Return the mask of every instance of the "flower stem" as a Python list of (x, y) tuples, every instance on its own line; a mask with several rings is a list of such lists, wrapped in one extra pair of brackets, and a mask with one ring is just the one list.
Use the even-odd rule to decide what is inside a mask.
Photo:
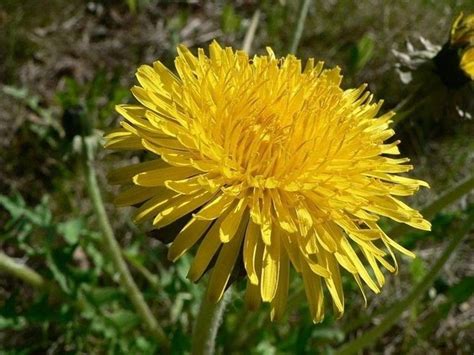
[(15, 259), (0, 251), (0, 270), (8, 274), (21, 280), (32, 287), (44, 292), (49, 296), (51, 300), (65, 302), (70, 304), (81, 312), (86, 308), (86, 304), (83, 298), (79, 296), (76, 301), (67, 297), (55, 283), (45, 279), (35, 271), (26, 265), (16, 261)]
[(222, 317), (226, 306), (230, 298), (231, 291), (230, 289), (225, 292), (224, 298), (220, 302), (216, 303), (209, 300), (206, 294), (203, 297), (198, 316), (194, 325), (192, 343), (192, 355), (210, 355), (214, 354), (215, 348), (215, 340), (218, 329), (222, 321)]
[(343, 346), (336, 351), (336, 354), (355, 354), (373, 344), (395, 324), (404, 311), (405, 311), (420, 297), (430, 288), (443, 266), (473, 226), (474, 218), (474, 214), (471, 214), (462, 226), (456, 230), (452, 238), (446, 248), (431, 269), (422, 280), (413, 289), (406, 297), (397, 304), (392, 307), (380, 324), (374, 327), (359, 337)]
[(309, 7), (310, 4), (312, 0), (302, 0), (302, 3), (298, 19), (292, 41), (290, 47), (289, 52), (293, 54), (296, 54), (299, 43), (301, 39), (304, 28), (305, 21), (308, 13)]
[(50, 285), (44, 278), (35, 271), (27, 266), (16, 261), (12, 258), (0, 251), (0, 270), (13, 276), (23, 281), (33, 287), (42, 290), (49, 290)]
[(253, 42), (260, 17), (260, 11), (261, 10), (257, 9), (252, 17), (249, 27), (245, 35), (243, 43), (243, 50), (249, 54), (250, 54)]
[(97, 217), (102, 232), (103, 242), (108, 252), (112, 262), (120, 277), (120, 282), (140, 317), (143, 321), (150, 334), (163, 346), (167, 349), (169, 348), (169, 342), (163, 330), (155, 319), (142, 294), (138, 288), (123, 258), (121, 249), (115, 237), (105, 210), (98, 183), (93, 165), (93, 157), (92, 148), (85, 137), (83, 139), (83, 162), (87, 189), (92, 202), (94, 211)]

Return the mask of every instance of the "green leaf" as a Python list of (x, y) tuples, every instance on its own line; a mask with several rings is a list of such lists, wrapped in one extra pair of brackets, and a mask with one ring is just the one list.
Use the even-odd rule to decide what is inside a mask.
[[(72, 281), (69, 276), (70, 272), (70, 268), (69, 264), (71, 263), (74, 249), (73, 247), (62, 247), (62, 248), (51, 250), (47, 250), (46, 257), (46, 262), (54, 278), (58, 283), (63, 291), (71, 296), (74, 290), (72, 287)], [(52, 240), (54, 236), (50, 236), (49, 240)]]
[(2, 88), (3, 93), (17, 99), (22, 100), (26, 99), (28, 96), (28, 90), (25, 88), (21, 88), (12, 86), (4, 85)]
[(78, 243), (82, 231), (85, 227), (84, 222), (81, 218), (76, 218), (65, 222), (58, 225), (58, 232), (63, 235), (64, 240), (70, 245), (74, 245)]
[(340, 329), (325, 327), (317, 327), (319, 328), (315, 328), (312, 332), (312, 336), (318, 339), (323, 339), (333, 341), (340, 342), (345, 339), (344, 338), (344, 334)]
[(237, 32), (240, 26), (241, 20), (239, 16), (236, 13), (232, 4), (226, 4), (223, 9), (222, 12), (222, 28), (223, 32), (227, 34)]
[(9, 198), (9, 197), (0, 194), (0, 205), (4, 207), (6, 209), (13, 219), (17, 219), (21, 216), (22, 216), (25, 210), (25, 202), (21, 196), (21, 195), (17, 194)]
[(116, 301), (122, 298), (122, 293), (119, 289), (112, 287), (104, 287), (100, 288), (96, 287), (98, 288), (93, 288), (87, 291), (86, 290), (88, 298), (95, 306), (99, 307), (105, 304), (109, 304), (114, 301)]
[(426, 271), (426, 266), (422, 259), (420, 258), (416, 258), (411, 262), (410, 267), (410, 272), (413, 282), (418, 282), (423, 279), (423, 278), (426, 274), (427, 270)]
[(134, 328), (140, 324), (140, 318), (134, 313), (130, 311), (126, 310), (121, 310), (116, 312), (115, 312), (108, 315), (108, 319), (116, 326), (121, 333), (125, 333)]
[(357, 72), (364, 68), (369, 61), (370, 61), (374, 54), (375, 43), (373, 39), (369, 35), (364, 35), (354, 46), (351, 51), (351, 57), (350, 66), (353, 72)]
[(449, 295), (455, 303), (459, 304), (469, 299), (474, 293), (474, 277), (470, 276), (464, 278), (458, 283), (449, 289), (448, 293)]

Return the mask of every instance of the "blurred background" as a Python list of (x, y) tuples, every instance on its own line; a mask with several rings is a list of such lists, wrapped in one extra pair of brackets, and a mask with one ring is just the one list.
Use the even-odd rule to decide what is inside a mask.
[[(116, 285), (117, 275), (101, 244), (101, 237), (84, 184), (74, 138), (86, 127), (99, 144), (104, 131), (116, 127), (120, 119), (113, 106), (133, 101), (129, 89), (135, 83), (134, 72), (139, 65), (159, 60), (172, 69), (177, 45), (183, 43), (191, 48), (206, 47), (213, 39), (239, 49), (257, 10), (260, 15), (252, 46), (252, 53), (261, 54), (270, 45), (278, 56), (287, 55), (301, 7), (301, 1), (177, 1), (133, 0), (71, 1), (0, 0), (0, 250), (21, 264), (25, 264), (61, 289), (61, 302), (45, 290), (38, 290), (6, 273), (0, 275), (0, 354), (112, 353), (158, 354), (160, 347), (141, 329), (142, 324), (122, 289)], [(458, 63), (442, 65), (433, 59), (449, 39), (450, 27), (459, 12), (474, 13), (473, 0), (376, 0), (358, 1), (316, 0), (311, 2), (297, 52), (298, 57), (322, 59), (330, 67), (337, 65), (342, 68), (345, 89), (367, 83), (377, 99), (385, 99), (384, 111), (395, 109), (401, 113), (395, 117), (402, 153), (412, 159), (415, 166), (412, 175), (429, 182), (432, 188), (421, 191), (408, 203), (417, 207), (427, 206), (456, 184), (474, 173), (473, 83), (465, 77), (453, 83), (450, 79), (459, 74)], [(474, 213), (472, 194), (467, 194), (432, 217), (433, 231), (429, 233), (406, 229), (396, 240), (419, 255), (414, 261), (400, 257), (400, 275), (386, 274), (387, 282), (380, 295), (368, 294), (367, 309), (355, 283), (345, 279), (346, 314), (337, 321), (329, 309), (324, 323), (313, 325), (298, 277), (292, 281), (287, 319), (272, 325), (266, 306), (254, 313), (247, 312), (243, 303), (244, 281), (234, 283), (234, 291), (217, 339), (217, 353), (296, 354), (329, 353), (378, 324), (392, 305), (405, 296), (426, 274), (451, 237), (457, 221)], [(192, 256), (185, 256), (175, 264), (167, 262), (165, 245), (147, 235), (130, 221), (130, 210), (116, 208), (110, 203), (117, 189), (107, 184), (106, 172), (135, 158), (131, 153), (112, 153), (97, 149), (96, 168), (109, 217), (133, 276), (170, 340), (175, 354), (189, 352), (191, 332), (205, 284), (193, 285), (185, 278)], [(406, 310), (392, 328), (374, 342), (369, 353), (472, 354), (474, 350), (474, 265), (473, 260), (474, 240), (472, 231), (429, 288), (414, 305)]]

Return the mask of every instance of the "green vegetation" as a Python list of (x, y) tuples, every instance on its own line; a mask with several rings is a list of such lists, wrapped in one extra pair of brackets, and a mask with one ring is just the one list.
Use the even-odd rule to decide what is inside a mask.
[[(442, 46), (448, 38), (450, 22), (459, 11), (474, 12), (471, 0), (333, 1), (159, 1), (155, 0), (91, 1), (23, 1), (7, 0), (0, 2), (0, 222), (0, 354), (73, 353), (162, 354), (167, 338), (175, 355), (190, 352), (193, 329), (206, 283), (192, 284), (185, 278), (192, 258), (188, 254), (172, 265), (166, 257), (167, 247), (131, 222), (131, 209), (116, 209), (111, 202), (116, 189), (107, 184), (106, 171), (138, 158), (127, 153), (112, 154), (101, 149), (103, 132), (119, 124), (114, 105), (132, 100), (128, 89), (134, 84), (134, 71), (139, 65), (159, 59), (171, 68), (177, 45), (182, 42), (193, 48), (204, 47), (213, 39), (240, 48), (252, 23), (257, 23), (247, 45), (254, 53), (263, 53), (269, 44), (278, 56), (293, 51), (303, 58), (314, 57), (342, 67), (346, 88), (367, 82), (377, 98), (385, 98), (384, 110), (397, 109), (400, 113), (396, 128), (402, 151), (414, 161), (414, 176), (428, 181), (432, 188), (419, 193), (410, 203), (423, 209), (433, 226), (432, 233), (384, 223), (395, 239), (418, 255), (415, 261), (399, 257), (399, 275), (386, 274), (387, 283), (379, 295), (368, 294), (367, 308), (355, 282), (345, 278), (346, 314), (337, 320), (329, 313), (322, 324), (312, 324), (300, 279), (292, 278), (287, 318), (271, 324), (267, 307), (253, 313), (244, 309), (244, 280), (234, 283), (216, 341), (217, 353), (281, 354), (350, 353), (365, 346), (372, 353), (473, 353), (474, 285), (472, 271), (474, 199), (472, 194), (474, 165), (474, 93), (472, 81), (460, 89), (445, 88), (430, 68), (418, 67), (408, 81), (406, 67), (392, 51), (407, 52), (422, 58), (432, 44)], [(300, 14), (308, 2), (307, 16)], [(106, 216), (100, 211), (103, 197)], [(124, 282), (127, 271), (132, 279)]]

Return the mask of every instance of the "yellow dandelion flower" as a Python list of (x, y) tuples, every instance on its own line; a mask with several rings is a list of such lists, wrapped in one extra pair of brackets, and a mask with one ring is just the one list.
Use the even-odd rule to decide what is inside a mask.
[[(215, 42), (210, 45), (208, 56), (201, 48), (195, 56), (184, 46), (179, 47), (175, 63), (177, 76), (159, 62), (137, 69), (138, 85), (130, 89), (140, 104), (118, 106), (117, 111), (125, 118), (120, 127), (106, 136), (108, 149), (145, 150), (154, 155), (156, 159), (118, 169), (110, 174), (110, 182), (129, 186), (115, 198), (118, 205), (140, 205), (133, 216), (136, 222), (151, 220), (157, 230), (179, 221), (185, 224), (172, 242), (168, 255), (173, 262), (196, 245), (197, 251), (188, 274), (189, 279), (196, 282), (210, 268), (208, 296), (213, 302), (221, 299), (236, 265), (244, 264), (248, 283), (246, 299), (250, 307), (256, 307), (262, 300), (271, 304), (272, 320), (285, 312), (291, 267), (302, 276), (313, 320), (318, 323), (324, 316), (324, 285), (331, 297), (336, 314), (343, 315), (344, 299), (341, 278), (341, 268), (352, 274), (362, 291), (364, 283), (377, 294), (385, 281), (380, 265), (393, 273), (396, 269), (395, 250), (409, 256), (413, 254), (392, 240), (378, 225), (379, 215), (428, 231), (431, 225), (420, 214), (397, 198), (410, 195), (428, 183), (397, 175), (413, 169), (408, 159), (390, 157), (399, 154), (398, 141), (385, 142), (395, 134), (389, 126), (393, 112), (377, 116), (382, 102), (374, 102), (365, 85), (356, 89), (342, 90), (340, 69), (323, 69), (323, 63), (309, 59), (305, 65), (292, 54), (279, 60), (269, 47), (266, 55), (250, 57), (244, 52), (221, 47)], [(386, 260), (387, 255), (393, 259), (393, 265)]]
[(474, 45), (474, 13), (466, 16), (461, 12), (458, 16), (454, 21), (451, 27), (450, 36), (450, 44), (455, 47), (469, 45)]
[(464, 73), (472, 80), (474, 80), (474, 46), (467, 49), (462, 53), (461, 58), (460, 66)]

